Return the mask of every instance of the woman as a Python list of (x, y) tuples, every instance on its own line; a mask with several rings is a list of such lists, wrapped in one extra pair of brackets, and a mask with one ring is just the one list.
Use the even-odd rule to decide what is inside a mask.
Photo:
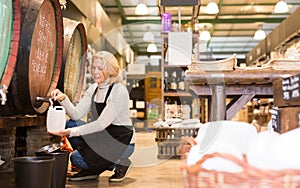
[[(126, 87), (120, 82), (119, 75), (120, 70), (117, 59), (110, 52), (102, 51), (93, 55), (90, 72), (95, 82), (87, 90), (83, 97), (75, 107), (66, 95), (57, 89), (51, 92), (51, 97), (65, 107), (66, 112), (71, 119), (67, 124), (65, 130), (58, 132), (49, 132), (52, 134), (63, 136), (68, 136), (69, 141), (75, 151), (71, 155), (71, 163), (82, 170), (69, 179), (74, 181), (92, 179), (97, 178), (102, 172), (109, 169), (113, 164), (117, 162), (133, 140), (133, 127), (130, 119), (129, 104), (129, 95)], [(84, 124), (82, 121), (76, 121), (86, 116), (90, 111), (92, 116), (92, 121)]]

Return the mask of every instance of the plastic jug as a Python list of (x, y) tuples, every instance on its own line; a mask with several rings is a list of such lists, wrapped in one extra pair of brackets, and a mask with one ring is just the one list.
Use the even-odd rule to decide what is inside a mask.
[(66, 114), (65, 110), (63, 106), (56, 106), (54, 107), (51, 105), (48, 110), (47, 115), (47, 122), (46, 120), (47, 126), (47, 131), (50, 132), (55, 132), (60, 131), (65, 129), (66, 119)]

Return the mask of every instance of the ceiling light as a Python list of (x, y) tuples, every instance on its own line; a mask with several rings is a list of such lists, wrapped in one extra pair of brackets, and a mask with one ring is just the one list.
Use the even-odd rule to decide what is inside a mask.
[(207, 32), (207, 26), (205, 25), (203, 30), (200, 34), (199, 39), (203, 41), (207, 41), (211, 39), (211, 35), (210, 34), (208, 30)]
[(147, 48), (147, 52), (157, 52), (157, 47), (154, 43), (150, 43)]
[(282, 0), (281, 0), (277, 2), (275, 6), (274, 11), (276, 13), (285, 13), (289, 11), (289, 8), (286, 2)]
[(135, 14), (140, 15), (144, 15), (148, 14), (148, 10), (147, 6), (143, 3), (141, 3), (137, 5), (135, 10)]
[(202, 31), (200, 34), (200, 35), (199, 39), (205, 41), (207, 41), (211, 39), (211, 36), (209, 32), (207, 31)]
[(147, 33), (146, 31), (143, 36), (143, 40), (149, 42), (154, 41), (154, 35), (151, 31), (150, 27), (148, 25), (147, 29)]
[(214, 2), (212, 1), (208, 3), (206, 7), (205, 12), (208, 14), (217, 14), (219, 11), (218, 5)]
[(255, 31), (254, 38), (256, 40), (261, 40), (265, 39), (266, 35), (265, 32), (260, 28), (262, 27), (261, 24), (256, 32)]

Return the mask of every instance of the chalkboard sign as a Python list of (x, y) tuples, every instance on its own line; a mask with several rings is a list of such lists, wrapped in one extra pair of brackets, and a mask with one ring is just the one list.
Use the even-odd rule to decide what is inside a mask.
[(300, 75), (295, 75), (287, 78), (283, 78), (282, 81), (282, 85), (283, 99), (286, 100), (300, 100)]
[(198, 0), (161, 0), (160, 3), (161, 6), (191, 6), (200, 4), (200, 1)]
[(280, 115), (280, 110), (278, 109), (273, 109), (273, 107), (270, 111), (271, 115), (271, 122), (272, 128), (275, 130), (273, 131), (280, 132), (281, 130)]

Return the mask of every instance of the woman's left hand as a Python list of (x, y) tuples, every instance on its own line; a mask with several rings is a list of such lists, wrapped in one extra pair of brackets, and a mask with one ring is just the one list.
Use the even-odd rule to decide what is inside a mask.
[(69, 136), (70, 134), (70, 129), (66, 129), (61, 131), (55, 132), (49, 132), (47, 133), (55, 135), (60, 136)]

